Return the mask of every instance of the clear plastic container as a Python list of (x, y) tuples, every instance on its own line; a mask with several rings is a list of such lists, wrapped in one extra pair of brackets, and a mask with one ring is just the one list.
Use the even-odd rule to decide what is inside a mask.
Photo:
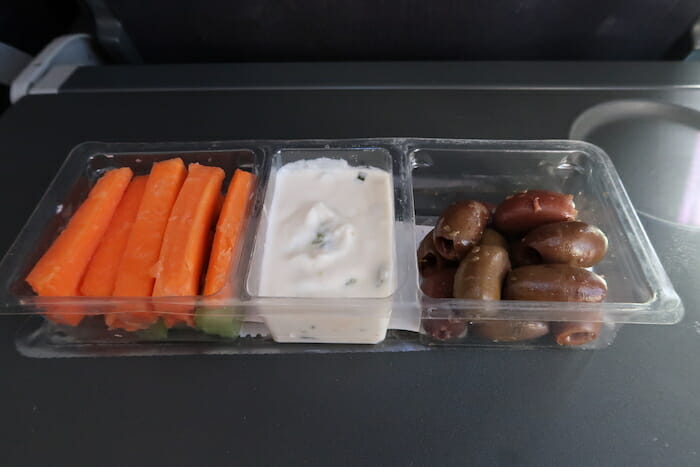
[[(600, 321), (604, 326), (598, 339), (582, 348), (599, 348), (610, 344), (620, 323), (672, 324), (682, 319), (683, 307), (648, 240), (609, 158), (597, 146), (575, 141), (505, 141), (389, 139), (318, 141), (249, 141), (198, 143), (86, 143), (74, 148), (21, 233), (0, 264), (0, 312), (21, 314), (78, 309), (89, 313), (77, 329), (36, 318), (28, 322), (18, 339), (19, 351), (30, 356), (133, 355), (200, 353), (250, 353), (426, 350), (435, 345), (505, 346), (518, 349), (557, 346), (551, 337), (515, 343), (494, 343), (468, 335), (447, 342), (434, 339), (424, 330), (431, 321), (448, 319), (468, 327), (474, 322), (519, 320), (553, 322)], [(128, 166), (144, 174), (154, 161), (180, 156), (186, 162), (196, 162), (223, 167), (229, 177), (239, 166), (258, 175), (258, 184), (237, 267), (230, 275), (234, 293), (194, 297), (128, 298), (36, 297), (23, 279), (60, 231), (105, 168)], [(608, 300), (600, 304), (434, 299), (423, 295), (419, 288), (415, 246), (444, 207), (457, 200), (473, 199), (497, 203), (507, 195), (526, 189), (547, 189), (573, 193), (581, 220), (598, 225), (608, 235), (610, 246), (607, 257), (594, 268), (608, 280)], [(256, 290), (260, 250), (265, 229), (265, 207), (275, 169), (285, 162), (324, 156), (346, 159), (353, 165), (370, 165), (391, 171), (394, 185), (395, 287), (393, 295), (382, 298), (306, 298), (260, 297)], [(207, 310), (209, 314), (241, 324), (239, 339), (224, 339), (192, 329), (158, 329), (130, 333), (106, 328), (101, 315), (145, 306), (164, 313), (172, 312), (174, 303)], [(318, 318), (332, 324), (332, 330), (313, 339), (301, 338), (298, 330)], [(346, 343), (381, 341), (388, 327), (385, 341), (371, 345), (350, 345)], [(366, 340), (356, 339), (359, 328), (368, 330)]]
[[(201, 144), (115, 144), (85, 143), (76, 147), (67, 158), (17, 239), (11, 247), (0, 265), (0, 279), (3, 285), (0, 297), (3, 312), (41, 313), (47, 311), (66, 314), (77, 313), (95, 315), (145, 310), (168, 314), (174, 309), (191, 310), (195, 307), (230, 305), (231, 301), (228, 295), (215, 294), (207, 297), (44, 297), (36, 296), (24, 279), (34, 265), (66, 225), (95, 182), (106, 170), (122, 167), (130, 167), (136, 175), (148, 174), (154, 162), (180, 156), (185, 164), (196, 163), (221, 167), (226, 171), (225, 187), (236, 168), (246, 169), (264, 180), (266, 173), (265, 157), (262, 149), (253, 145)], [(263, 183), (259, 183), (253, 201), (252, 211), (256, 212), (261, 199)]]
[[(433, 226), (442, 210), (455, 201), (473, 199), (497, 204), (510, 194), (529, 189), (551, 190), (573, 194), (580, 220), (598, 226), (609, 238), (609, 251), (602, 261), (594, 266), (594, 271), (605, 278), (608, 284), (608, 294), (605, 303), (510, 301), (485, 302), (476, 300), (434, 299), (421, 294), (423, 329), (430, 328), (431, 320), (450, 320), (455, 328), (475, 322), (491, 321), (578, 322), (596, 321), (603, 323), (599, 338), (581, 348), (597, 348), (612, 343), (619, 323), (673, 324), (682, 318), (683, 307), (664, 271), (642, 227), (611, 162), (601, 149), (586, 143), (570, 141), (518, 142), (473, 141), (465, 144), (454, 141), (438, 142), (417, 142), (409, 144), (408, 150), (416, 168), (413, 172), (412, 181), (417, 225)], [(540, 339), (502, 344), (517, 347), (549, 346), (556, 345), (549, 334)], [(449, 340), (450, 345), (494, 345), (490, 342), (468, 334), (464, 337)]]
[[(393, 199), (386, 201), (394, 204), (394, 225), (399, 225), (408, 213), (405, 201), (409, 198), (408, 185), (404, 182), (408, 160), (398, 152), (393, 157), (389, 149), (381, 147), (357, 147), (345, 149), (283, 149), (272, 155), (271, 168), (264, 208), (261, 215), (247, 283), (247, 293), (256, 301), (256, 312), (262, 318), (276, 342), (307, 342), (375, 344), (384, 340), (392, 312), (392, 299), (397, 290), (408, 288), (413, 293), (411, 277), (406, 257), (395, 253), (412, 248), (414, 241), (412, 229), (395, 228), (392, 234), (394, 251), (390, 254), (393, 258), (390, 277), (394, 283), (391, 294), (383, 297), (365, 298), (321, 298), (266, 297), (259, 291), (266, 232), (268, 224), (268, 207), (273, 197), (276, 175), (279, 169), (286, 164), (304, 160), (311, 161), (322, 158), (344, 161), (354, 168), (372, 167), (390, 173), (393, 186)], [(313, 190), (313, 187), (298, 187), (302, 190)]]

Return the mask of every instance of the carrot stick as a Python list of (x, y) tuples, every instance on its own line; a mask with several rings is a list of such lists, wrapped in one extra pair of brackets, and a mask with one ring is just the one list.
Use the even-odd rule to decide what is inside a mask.
[[(218, 294), (217, 297), (225, 299), (233, 296), (232, 292), (231, 271), (236, 269), (240, 247), (242, 243), (241, 238), (248, 216), (248, 211), (255, 187), (255, 175), (244, 171), (236, 170), (227, 191), (216, 228), (203, 291), (204, 295)], [(209, 299), (206, 306), (199, 306), (195, 314), (195, 323), (197, 328), (208, 334), (216, 335), (230, 339), (235, 339), (240, 334), (241, 318), (233, 315), (225, 308), (225, 303), (215, 304), (216, 300)]]
[(248, 214), (249, 205), (254, 191), (256, 176), (250, 173), (242, 170), (236, 170), (230, 183), (216, 228), (204, 288), (203, 295), (213, 294), (221, 290), (229, 281), (230, 273), (236, 266), (233, 258), (239, 247), (240, 239)]
[[(201, 274), (207, 254), (209, 232), (214, 222), (222, 184), (225, 174), (221, 168), (200, 165), (195, 163), (188, 166), (189, 172), (175, 203), (165, 233), (156, 272), (156, 280), (152, 296), (194, 296), (198, 294)], [(160, 309), (176, 314), (166, 314), (162, 317), (169, 328), (181, 321), (193, 327), (194, 319), (190, 312), (192, 307), (175, 305), (171, 307), (160, 307)]]
[(81, 294), (85, 296), (102, 297), (111, 296), (114, 288), (119, 263), (125, 249), (129, 234), (136, 217), (146, 186), (147, 176), (134, 177), (126, 190), (98, 247), (87, 268), (80, 290)]
[[(134, 173), (128, 167), (109, 171), (97, 181), (85, 200), (69, 221), (65, 229), (53, 243), (34, 267), (26, 279), (36, 293), (41, 296), (79, 296), (79, 286), (89, 262), (106, 230), (117, 207)], [(68, 313), (46, 313), (54, 321), (75, 326), (82, 320), (84, 312)]]
[[(113, 296), (126, 297), (143, 297), (152, 295), (155, 278), (153, 272), (158, 259), (164, 234), (173, 205), (187, 174), (183, 161), (179, 157), (154, 164), (147, 181), (144, 194), (135, 220), (128, 238), (126, 248), (118, 267)], [(146, 328), (158, 320), (158, 314), (149, 309), (143, 309), (131, 311), (133, 307), (127, 310), (125, 305), (123, 311), (106, 315), (105, 320), (109, 328), (122, 328), (129, 331)]]

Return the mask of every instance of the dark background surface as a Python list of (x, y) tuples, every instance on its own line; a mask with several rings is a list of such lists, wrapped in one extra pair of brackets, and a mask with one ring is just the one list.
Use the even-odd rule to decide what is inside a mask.
[(688, 51), (690, 26), (700, 15), (700, 3), (694, 0), (614, 0), (591, 2), (587, 0), (518, 0), (441, 0), (428, 2), (420, 0), (367, 0), (345, 1), (311, 0), (206, 0), (4, 0), (0, 5), (0, 40), (33, 55), (56, 36), (72, 32), (98, 33), (105, 57), (116, 62), (183, 63), (259, 61), (394, 60), (643, 60), (682, 58)]
[(593, 2), (586, 0), (530, 0), (517, 2), (505, 0), (440, 0), (427, 2), (422, 0), (379, 1), (373, 0), (338, 1), (318, 0), (244, 0), (240, 1), (154, 0), (106, 0), (105, 4), (120, 21), (146, 63), (173, 63), (302, 60), (520, 60), (603, 59), (624, 60), (665, 58), (700, 13), (700, 3), (692, 0), (659, 1), (655, 0), (613, 0)]
[[(10, 317), (0, 319), (0, 465), (307, 465), (622, 465), (699, 465), (700, 431), (700, 298), (698, 294), (697, 235), (665, 223), (642, 219), (687, 309), (684, 321), (674, 326), (625, 326), (611, 348), (598, 351), (512, 351), (472, 349), (404, 353), (169, 357), (165, 358), (27, 359), (16, 354), (13, 340), (22, 319)], [(0, 155), (7, 169), (0, 172), (0, 204), (4, 214), (0, 250), (5, 251), (70, 149), (85, 140), (142, 141), (396, 136), (510, 138), (565, 138), (575, 117), (594, 104), (614, 99), (647, 98), (699, 107), (700, 91), (696, 88), (599, 89), (571, 86), (551, 89), (454, 89), (352, 90), (332, 89), (246, 90), (199, 92), (78, 92), (24, 98), (0, 119)], [(618, 167), (634, 161), (635, 154), (610, 153)]]
[(77, 0), (4, 0), (0, 5), (0, 42), (3, 42), (32, 55), (36, 55), (45, 45), (58, 35), (65, 34), (75, 27), (79, 25), (78, 17), (82, 14)]
[[(244, 62), (292, 61), (511, 60), (682, 60), (692, 51), (691, 27), (700, 17), (700, 3), (695, 0), (638, 0), (634, 2), (619, 0), (591, 3), (587, 0), (530, 0), (515, 2), (504, 0), (443, 0), (427, 2), (418, 0), (332, 2), (327, 0), (245, 0), (232, 2), (227, 0), (56, 0), (4, 0), (0, 5), (0, 41), (34, 57), (57, 36), (73, 33), (92, 34), (97, 53), (106, 63), (133, 64), (239, 63)], [(8, 88), (0, 82), (0, 113), (9, 106)]]

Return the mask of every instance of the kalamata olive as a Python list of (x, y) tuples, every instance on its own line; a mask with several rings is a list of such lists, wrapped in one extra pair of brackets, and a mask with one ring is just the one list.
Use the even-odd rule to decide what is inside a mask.
[(479, 245), (484, 246), (498, 246), (502, 248), (507, 251), (509, 250), (509, 246), (504, 236), (499, 233), (495, 230), (490, 228), (485, 228)]
[(473, 248), (460, 264), (454, 278), (454, 297), (465, 299), (497, 300), (501, 299), (501, 292), (504, 278), (510, 269), (510, 264), (507, 251), (501, 247), (490, 245), (480, 245)]
[(422, 240), (417, 251), (418, 264), (419, 272), (424, 275), (433, 270), (443, 269), (451, 265), (456, 267), (456, 263), (451, 263), (440, 255), (435, 247), (433, 240), (433, 229)]
[(552, 322), (549, 326), (557, 344), (564, 346), (576, 346), (588, 343), (598, 338), (602, 326), (602, 322)]
[(433, 298), (453, 298), (453, 289), (454, 279), (457, 268), (453, 267), (447, 267), (443, 269), (429, 269), (421, 278), (420, 287), (424, 294)]
[(474, 324), (471, 328), (471, 333), (477, 336), (496, 342), (511, 342), (535, 339), (544, 336), (550, 331), (547, 322), (525, 321), (514, 321), (482, 321)]
[(603, 258), (607, 251), (608, 243), (606, 236), (599, 228), (580, 221), (560, 222), (540, 226), (530, 231), (522, 240), (522, 244), (537, 251), (545, 263), (567, 264), (571, 266), (588, 267), (595, 265)]
[(440, 254), (447, 260), (461, 260), (469, 251), (472, 247), (480, 241), (484, 229), (488, 223), (491, 216), (489, 209), (482, 203), (477, 201), (462, 201), (448, 207), (439, 219), (434, 230), (433, 238), (435, 247)]
[(438, 340), (445, 341), (465, 337), (467, 332), (467, 320), (455, 317), (456, 318), (440, 319), (426, 319), (422, 320), (422, 325), (425, 331), (434, 338)]
[(538, 264), (542, 264), (542, 259), (537, 251), (524, 245), (521, 240), (515, 240), (510, 245), (510, 257), (513, 268), (524, 266)]
[(504, 288), (504, 298), (510, 300), (528, 300), (574, 302), (602, 302), (605, 298), (607, 291), (607, 284), (602, 277), (586, 269), (558, 264), (544, 264), (538, 265), (525, 266), (513, 269), (506, 278)]
[(494, 225), (496, 229), (505, 234), (524, 233), (538, 226), (555, 222), (575, 220), (577, 213), (572, 195), (556, 192), (540, 190), (529, 190), (507, 197), (497, 208), (494, 214)]

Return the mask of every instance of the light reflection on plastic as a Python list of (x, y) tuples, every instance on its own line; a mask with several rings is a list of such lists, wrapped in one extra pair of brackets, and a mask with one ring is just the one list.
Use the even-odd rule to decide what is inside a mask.
[(696, 137), (696, 142), (690, 168), (689, 175), (687, 179), (679, 216), (677, 222), (690, 225), (700, 225), (700, 132)]

